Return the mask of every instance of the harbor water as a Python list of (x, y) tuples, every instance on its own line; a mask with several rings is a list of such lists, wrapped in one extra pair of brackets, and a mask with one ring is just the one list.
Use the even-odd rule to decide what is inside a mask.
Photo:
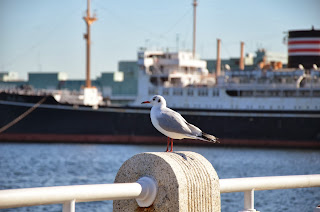
[[(165, 143), (163, 146), (125, 145), (83, 144), (46, 144), (0, 143), (0, 189), (28, 188), (33, 187), (91, 184), (113, 183), (116, 174), (123, 162), (136, 154), (144, 152), (156, 152), (165, 150)], [(231, 178), (269, 176), (320, 174), (320, 150), (292, 149), (235, 148), (215, 147), (213, 143), (212, 147), (184, 146), (175, 146), (175, 151), (193, 151), (201, 154), (209, 160), (217, 171), (220, 179)], [(255, 208), (262, 212), (288, 211), (293, 212), (312, 212), (315, 207), (320, 204), (320, 188), (302, 188), (298, 189), (263, 191), (255, 191)], [(222, 212), (231, 212), (243, 209), (243, 193), (230, 193), (221, 195)], [(112, 201), (105, 201), (101, 202), (76, 203), (76, 212), (112, 211)], [(62, 211), (62, 205), (47, 205), (42, 206), (8, 209), (0, 210), (14, 212), (37, 211)]]

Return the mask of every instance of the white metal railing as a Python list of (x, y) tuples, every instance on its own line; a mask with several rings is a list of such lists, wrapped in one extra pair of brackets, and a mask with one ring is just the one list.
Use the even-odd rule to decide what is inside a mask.
[(243, 178), (224, 179), (220, 180), (220, 193), (240, 192), (244, 192), (244, 207), (243, 212), (248, 211), (256, 211), (254, 208), (254, 190), (264, 190), (287, 189), (299, 188), (316, 187), (320, 187), (320, 173), (315, 175), (305, 175), (283, 176), (257, 177)]
[(139, 206), (142, 207), (147, 207), (151, 205), (156, 197), (157, 187), (155, 180), (149, 177), (142, 177), (137, 182), (133, 183), (100, 184), (94, 185), (85, 185), (65, 186), (30, 188), (20, 189), (0, 190), (0, 209), (40, 205), (57, 204), (63, 204), (63, 212), (75, 212), (75, 202), (87, 202), (94, 201), (113, 200), (132, 199), (136, 199)]
[[(147, 177), (142, 177), (137, 182), (133, 183), (99, 184), (97, 185), (87, 185), (65, 186), (50, 187), (32, 188), (20, 189), (0, 190), (0, 209), (40, 205), (55, 204), (63, 204), (63, 212), (75, 212), (75, 202), (84, 202), (110, 200), (135, 199), (140, 207), (149, 207), (153, 202), (157, 193), (157, 185), (154, 179)], [(266, 177), (237, 178), (227, 179), (220, 179), (220, 193), (244, 192), (244, 208), (241, 212), (249, 211), (254, 212), (254, 190), (265, 190), (286, 189), (316, 187), (320, 187), (320, 174), (315, 175), (276, 176)]]

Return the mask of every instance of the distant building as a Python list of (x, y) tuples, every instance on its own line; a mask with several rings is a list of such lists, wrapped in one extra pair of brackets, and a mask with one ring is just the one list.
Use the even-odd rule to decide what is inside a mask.
[(0, 72), (0, 89), (14, 89), (27, 83), (28, 82), (19, 79), (18, 73), (14, 72)]
[(38, 89), (56, 90), (61, 88), (61, 82), (66, 81), (67, 79), (67, 74), (62, 72), (50, 73), (41, 72), (36, 73), (38, 72), (34, 73), (28, 73), (28, 82), (33, 88)]
[(275, 52), (271, 52), (267, 51), (264, 49), (258, 49), (256, 52), (256, 56), (254, 59), (254, 64), (257, 65), (261, 62), (265, 60), (266, 63), (273, 63), (280, 62), (285, 66), (286, 66), (288, 62), (288, 58), (287, 54)]
[(0, 72), (0, 81), (8, 82), (11, 81), (19, 81), (18, 73), (14, 72)]
[(103, 96), (107, 98), (112, 98), (113, 102), (118, 101), (124, 103), (123, 101), (129, 101), (134, 99), (137, 94), (138, 72), (139, 68), (136, 61), (120, 61), (118, 64), (118, 71), (113, 73), (102, 73), (98, 80), (99, 82), (101, 91)]
[[(60, 90), (61, 89), (73, 91), (79, 91), (85, 87), (85, 80), (67, 80), (63, 81), (60, 81), (58, 86)], [(98, 88), (98, 89), (100, 88), (100, 84), (98, 80), (91, 80), (92, 87), (93, 86)]]

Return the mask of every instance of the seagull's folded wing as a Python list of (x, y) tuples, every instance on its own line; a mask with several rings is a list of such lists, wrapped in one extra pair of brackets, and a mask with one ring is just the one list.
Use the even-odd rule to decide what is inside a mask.
[(186, 120), (178, 113), (168, 108), (166, 108), (166, 110), (161, 111), (161, 113), (157, 118), (158, 122), (160, 127), (167, 131), (181, 134), (188, 135), (191, 133), (192, 133), (190, 129), (187, 124)]

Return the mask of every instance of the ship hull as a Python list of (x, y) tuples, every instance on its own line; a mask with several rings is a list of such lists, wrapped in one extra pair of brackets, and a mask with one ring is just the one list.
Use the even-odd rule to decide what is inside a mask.
[[(70, 105), (48, 104), (45, 102), (21, 120), (0, 134), (0, 141), (66, 142), (85, 142), (108, 143), (148, 143), (153, 144), (158, 143), (165, 144), (167, 139), (153, 127), (150, 118), (150, 108), (128, 107), (109, 107), (94, 109), (87, 107), (74, 107)], [(205, 132), (219, 137), (222, 145), (253, 146), (312, 147), (320, 147), (320, 115), (319, 111), (301, 111), (297, 112), (293, 111), (247, 111), (225, 110), (196, 110), (192, 109), (174, 108), (184, 116), (187, 121), (197, 126)], [(6, 126), (10, 122), (18, 117), (35, 104), (33, 103), (4, 101), (0, 100), (0, 127)], [(213, 144), (187, 139), (180, 141), (176, 141), (175, 143), (211, 145)]]

